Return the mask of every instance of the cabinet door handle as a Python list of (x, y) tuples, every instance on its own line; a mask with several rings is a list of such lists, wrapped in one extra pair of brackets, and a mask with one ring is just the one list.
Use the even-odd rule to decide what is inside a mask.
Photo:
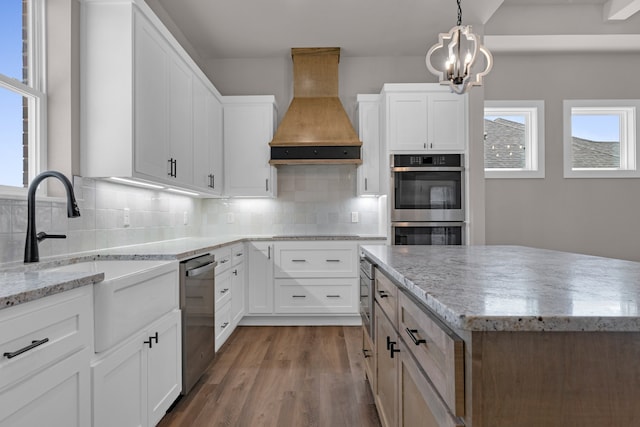
[(306, 298), (306, 295), (292, 295), (292, 298)]
[(385, 298), (390, 296), (385, 292), (387, 291), (378, 291), (378, 293), (380, 297), (381, 298)]
[(268, 259), (271, 259), (271, 246), (268, 246)]
[(424, 143), (423, 145), (423, 149), (424, 147), (426, 150), (426, 145), (428, 144)]
[(401, 351), (399, 349), (395, 349), (394, 347), (396, 344), (396, 342), (391, 342), (390, 351), (390, 358), (394, 359), (394, 353), (397, 353)]
[(326, 262), (338, 262), (338, 263), (342, 261), (338, 259), (327, 259)]
[(391, 341), (389, 336), (387, 336), (386, 339), (386, 349), (389, 350), (390, 350), (392, 344), (395, 344), (395, 342)]
[(236, 268), (233, 272), (233, 273), (236, 277), (238, 275), (238, 271)]
[(177, 159), (175, 159), (174, 162), (174, 166), (173, 177), (177, 177)]
[(33, 340), (32, 343), (20, 349), (13, 352), (6, 352), (2, 355), (8, 359), (9, 359), (13, 358), (33, 349), (49, 341), (49, 338), (45, 338), (41, 340)]
[(362, 351), (364, 358), (368, 358), (372, 356), (367, 353), (371, 350), (363, 349)]
[(150, 336), (148, 339), (148, 341), (144, 341), (144, 344), (148, 344), (149, 348), (151, 349), (153, 345), (153, 341), (154, 339), (157, 345), (158, 341), (158, 332), (156, 332), (154, 336)]
[(168, 160), (169, 166), (168, 176), (174, 177), (173, 176), (173, 158), (172, 158)]
[(366, 177), (364, 180), (364, 188), (366, 192), (368, 190), (367, 179)]
[(269, 180), (268, 177), (265, 181), (265, 189), (267, 193), (269, 190)]
[(406, 328), (405, 330), (406, 332), (409, 336), (416, 346), (428, 342), (424, 339), (418, 339), (414, 334), (418, 333), (418, 329), (412, 329)]

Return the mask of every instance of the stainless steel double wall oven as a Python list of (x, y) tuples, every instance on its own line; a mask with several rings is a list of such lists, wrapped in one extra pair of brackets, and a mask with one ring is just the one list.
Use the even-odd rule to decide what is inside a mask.
[(396, 154), (391, 156), (391, 224), (392, 244), (397, 245), (464, 245), (465, 215), (465, 191), (464, 158), (463, 154), (449, 154), (415, 155)]

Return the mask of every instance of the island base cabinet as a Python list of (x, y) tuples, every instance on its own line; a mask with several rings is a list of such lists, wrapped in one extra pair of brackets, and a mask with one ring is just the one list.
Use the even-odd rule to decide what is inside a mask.
[(378, 304), (374, 310), (376, 330), (375, 336), (376, 368), (376, 384), (375, 401), (379, 416), (383, 427), (393, 427), (397, 426), (398, 392), (397, 394), (398, 356), (392, 357), (390, 342), (397, 343), (396, 333), (392, 324), (383, 312)]
[(410, 354), (406, 346), (400, 341), (398, 357), (399, 361), (398, 384), (399, 396), (398, 425), (404, 427), (463, 427), (464, 423), (450, 413), (430, 383), (421, 372), (416, 362)]
[(93, 427), (148, 426), (155, 426), (178, 396), (181, 390), (181, 362), (180, 311), (174, 310), (161, 318), (114, 349), (109, 351), (102, 357), (93, 363)]
[(84, 427), (90, 424), (90, 372), (89, 367), (90, 351), (88, 347), (80, 351), (33, 376), (28, 377), (23, 381), (8, 390), (0, 391), (0, 427), (22, 427), (45, 426)]

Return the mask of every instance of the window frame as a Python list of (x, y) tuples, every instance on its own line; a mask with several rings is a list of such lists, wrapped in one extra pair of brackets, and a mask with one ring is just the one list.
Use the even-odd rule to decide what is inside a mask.
[[(46, 83), (46, 38), (45, 0), (27, 0), (28, 27), (27, 36), (29, 41), (27, 53), (28, 59), (28, 84), (0, 73), (0, 86), (21, 96), (27, 98), (29, 111), (28, 132), (29, 143), (28, 148), (28, 181), (31, 182), (36, 175), (47, 168), (47, 106)], [(0, 184), (0, 197), (26, 197), (28, 188), (4, 185)], [(39, 193), (46, 193), (39, 189)]]
[(484, 106), (484, 117), (488, 115), (527, 115), (529, 120), (525, 122), (525, 155), (527, 168), (484, 168), (485, 178), (493, 179), (498, 178), (504, 179), (519, 178), (545, 178), (545, 147), (544, 100), (529, 100), (499, 101), (485, 101)]
[[(640, 162), (638, 144), (640, 137), (638, 133), (638, 124), (640, 108), (640, 100), (632, 99), (622, 99), (618, 100), (563, 100), (563, 178), (640, 178)], [(584, 109), (583, 114), (610, 114), (615, 113), (620, 115), (620, 163), (625, 165), (621, 168), (573, 168), (572, 129), (573, 108)]]

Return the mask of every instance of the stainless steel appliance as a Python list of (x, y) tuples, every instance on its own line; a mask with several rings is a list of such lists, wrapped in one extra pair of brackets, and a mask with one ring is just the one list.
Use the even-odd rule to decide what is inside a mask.
[(215, 322), (215, 268), (217, 264), (213, 255), (207, 254), (180, 263), (180, 306), (182, 313), (182, 394), (186, 395), (198, 381), (214, 357)]
[(360, 312), (365, 329), (367, 330), (371, 339), (373, 340), (375, 331), (373, 311), (374, 309), (374, 293), (375, 289), (374, 272), (375, 264), (365, 257), (360, 257)]
[(465, 193), (464, 156), (460, 154), (409, 155), (397, 154), (391, 156), (391, 226), (392, 244), (397, 245), (464, 245)]

